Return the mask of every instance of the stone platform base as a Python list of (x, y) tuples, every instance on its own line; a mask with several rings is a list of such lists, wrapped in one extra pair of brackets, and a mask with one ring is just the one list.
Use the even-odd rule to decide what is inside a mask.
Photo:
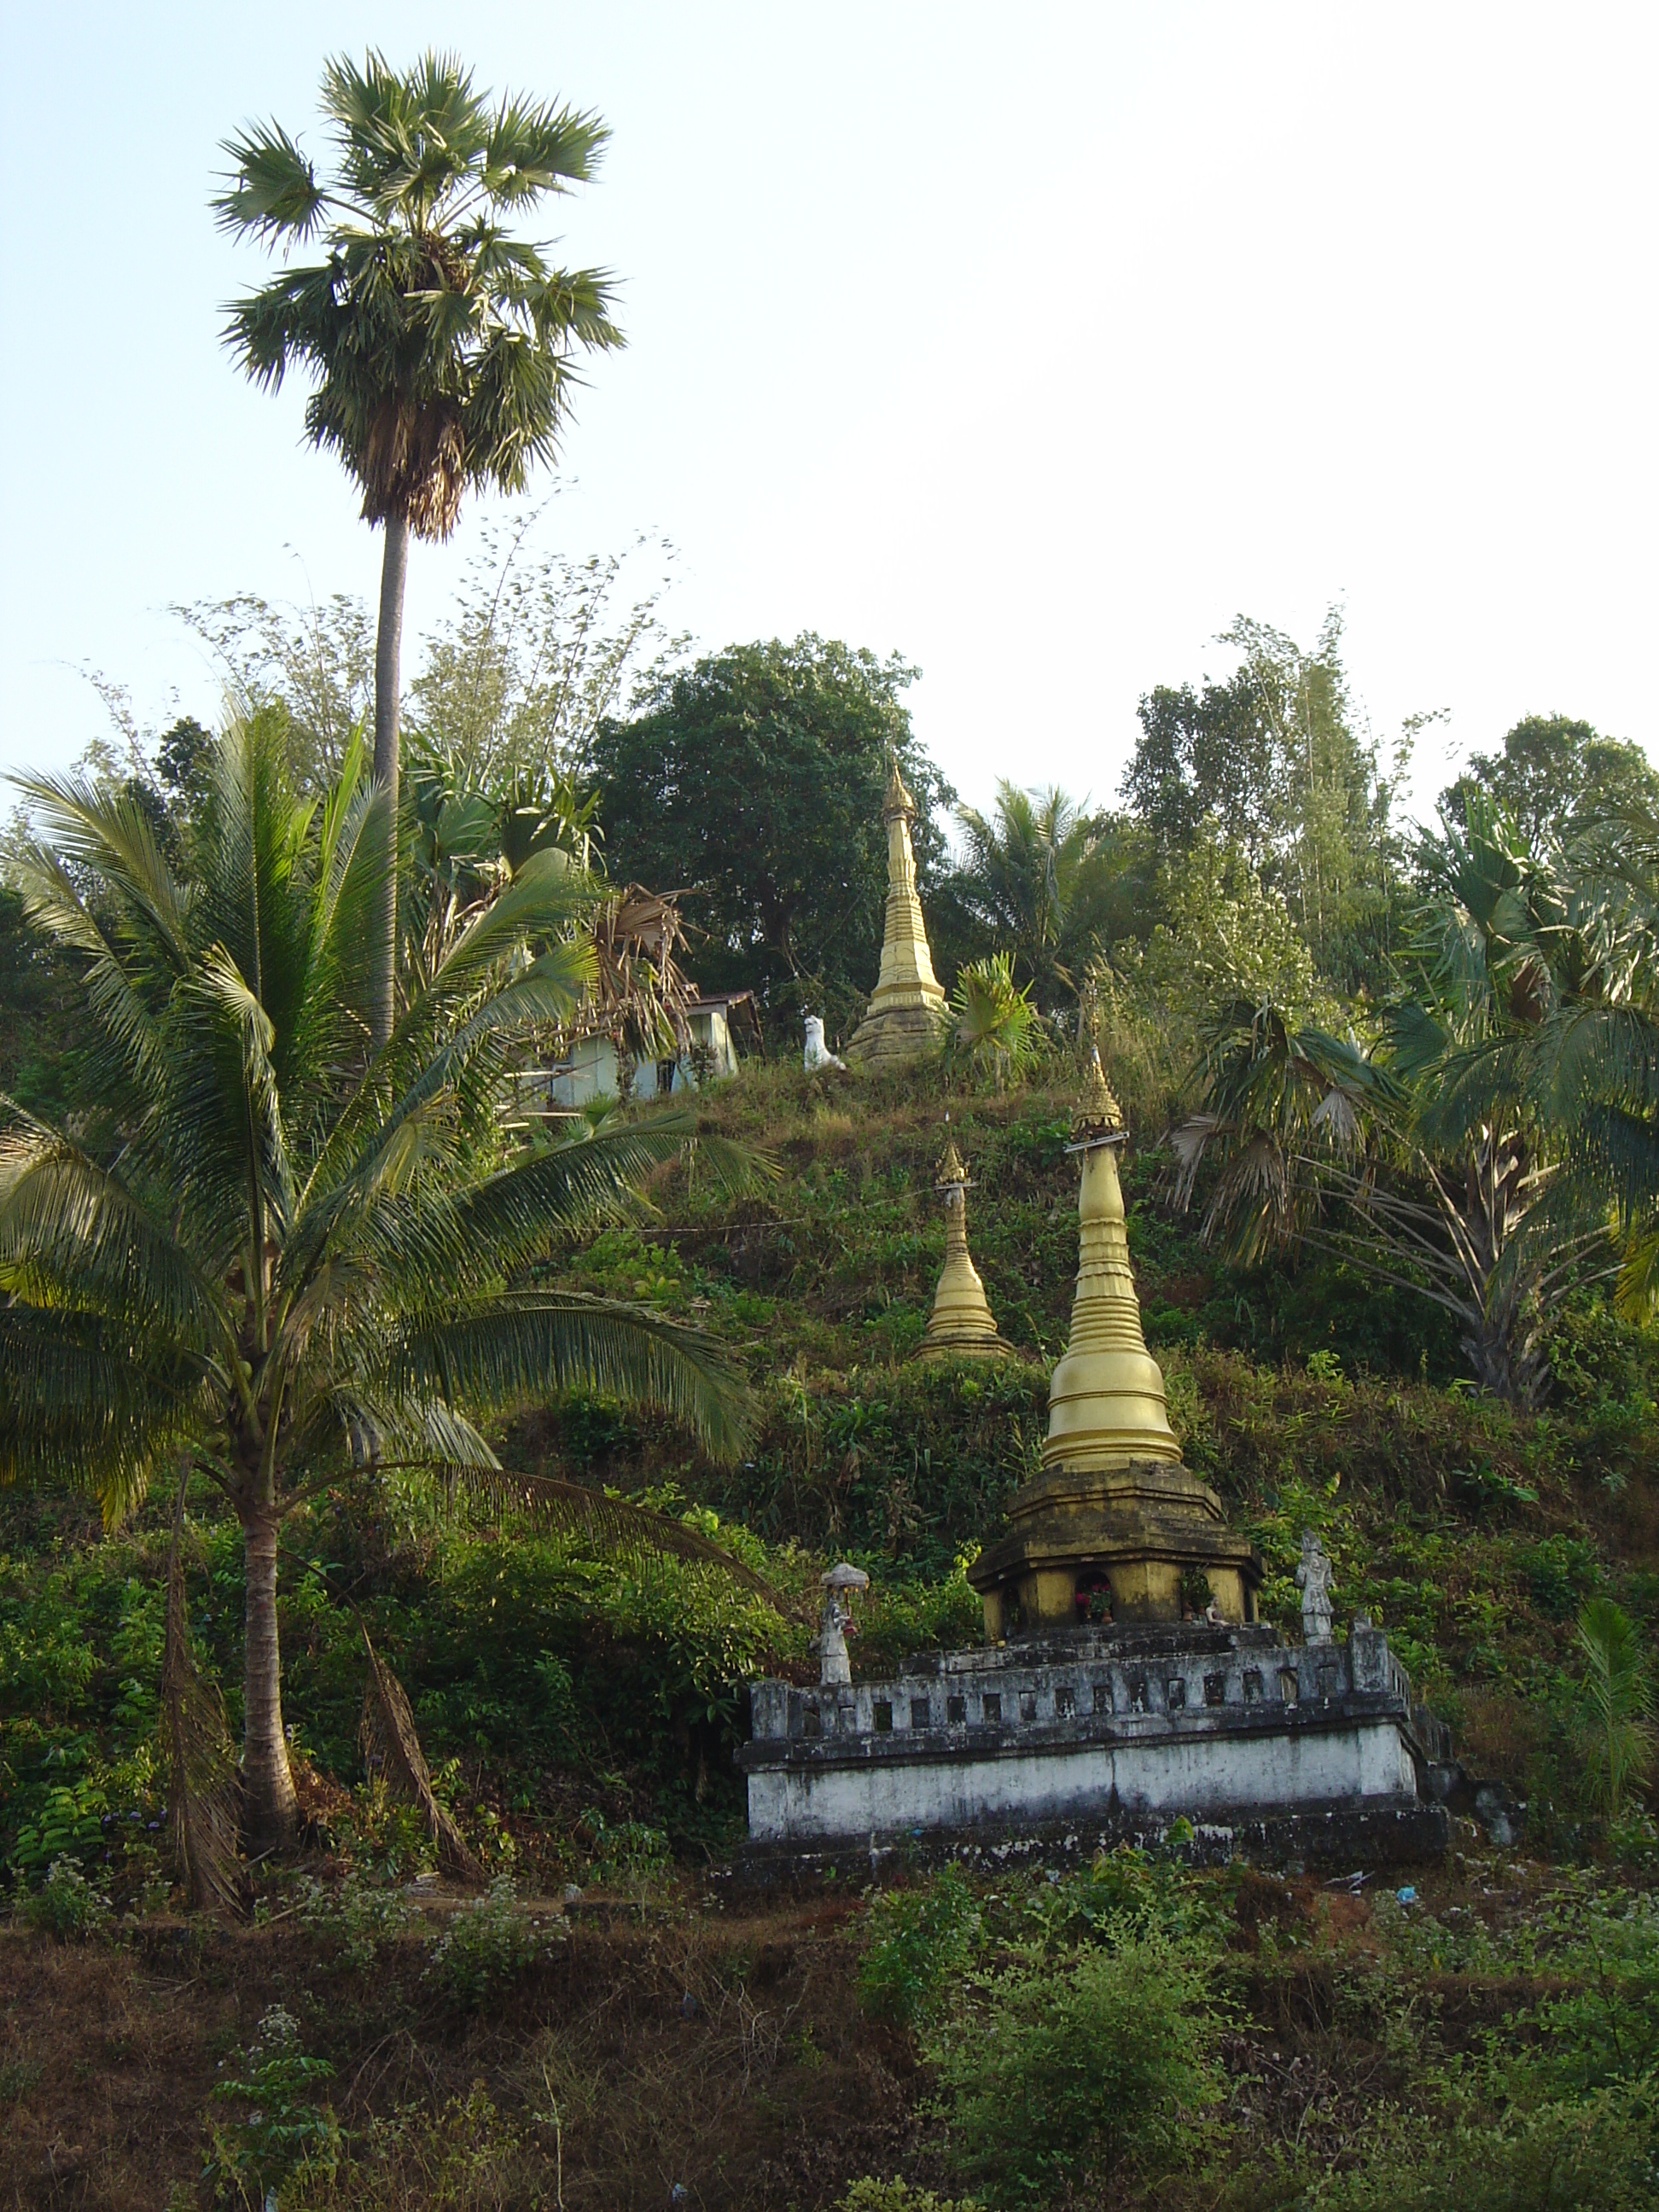
[(953, 1863), (987, 1875), (1008, 1869), (1085, 1868), (1098, 1852), (1126, 1845), (1168, 1855), (1192, 1866), (1215, 1867), (1241, 1861), (1286, 1871), (1349, 1872), (1370, 1868), (1421, 1866), (1440, 1860), (1449, 1847), (1451, 1822), (1444, 1805), (1404, 1797), (1265, 1816), (1248, 1812), (1200, 1822), (1150, 1822), (1143, 1816), (1122, 1814), (1103, 1820), (1000, 1828), (944, 1829), (839, 1841), (811, 1848), (754, 1842), (742, 1847), (718, 1879), (737, 1889), (807, 1887), (827, 1881), (866, 1883)]
[[(750, 1686), (752, 1737), (738, 1753), (747, 1779), (750, 1844), (786, 1855), (866, 1855), (908, 1838), (1170, 1833), (1178, 1823), (1258, 1836), (1265, 1850), (1287, 1819), (1345, 1838), (1333, 1849), (1352, 1852), (1367, 1830), (1345, 1831), (1340, 1822), (1376, 1814), (1376, 1838), (1389, 1836), (1415, 1808), (1413, 1851), (1444, 1846), (1445, 1808), (1424, 1804), (1429, 1765), (1449, 1755), (1441, 1725), (1416, 1708), (1409, 1680), (1378, 1629), (1358, 1621), (1346, 1641), (1289, 1646), (1267, 1626), (1189, 1623), (1160, 1628), (1103, 1626), (919, 1658), (893, 1680), (800, 1688), (772, 1680)], [(1304, 1838), (1285, 1845), (1287, 1856), (1305, 1857), (1316, 1846)]]

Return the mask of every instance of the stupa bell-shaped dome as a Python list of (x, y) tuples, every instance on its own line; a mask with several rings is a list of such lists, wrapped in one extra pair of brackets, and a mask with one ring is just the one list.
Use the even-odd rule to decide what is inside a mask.
[(939, 1172), (938, 1187), (944, 1200), (946, 1227), (946, 1249), (931, 1317), (919, 1355), (924, 1358), (986, 1358), (1013, 1355), (1013, 1348), (999, 1334), (981, 1279), (969, 1251), (966, 1231), (966, 1190), (970, 1187), (967, 1172), (953, 1138), (949, 1138)]
[(1182, 1450), (1169, 1422), (1164, 1374), (1146, 1347), (1129, 1258), (1125, 1212), (1115, 1152), (1127, 1135), (1121, 1110), (1106, 1082), (1097, 1050), (1092, 1053), (1081, 1101), (1073, 1121), (1073, 1137), (1084, 1161), (1079, 1200), (1079, 1261), (1067, 1350), (1051, 1377), (1049, 1424), (1042, 1464), (1093, 1471), (1128, 1465), (1137, 1460), (1178, 1462)]

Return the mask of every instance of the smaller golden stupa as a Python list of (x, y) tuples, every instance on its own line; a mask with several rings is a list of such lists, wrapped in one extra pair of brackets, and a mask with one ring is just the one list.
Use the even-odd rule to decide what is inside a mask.
[(862, 1021), (845, 1048), (848, 1060), (872, 1067), (910, 1062), (933, 1047), (945, 1006), (945, 997), (934, 973), (917, 890), (910, 824), (918, 809), (902, 780), (896, 755), (891, 761), (883, 810), (888, 840), (889, 884), (878, 979)]
[(1079, 1261), (1068, 1346), (1050, 1379), (1049, 1421), (1041, 1472), (1018, 1492), (1009, 1509), (1012, 1533), (982, 1553), (969, 1570), (969, 1580), (983, 1596), (988, 1638), (998, 1641), (1013, 1623), (1038, 1632), (1075, 1623), (1082, 1601), (1109, 1590), (1114, 1620), (1124, 1623), (1181, 1620), (1182, 1576), (1192, 1570), (1206, 1578), (1211, 1601), (1228, 1621), (1250, 1620), (1262, 1569), (1248, 1540), (1228, 1531), (1216, 1492), (1181, 1464), (1181, 1447), (1170, 1425), (1163, 1374), (1146, 1344), (1129, 1260), (1124, 1207), (1115, 1155), (1127, 1133), (1095, 1048), (1073, 1127), (1070, 1151), (1080, 1156)]
[(929, 1324), (918, 1356), (937, 1358), (1015, 1357), (1014, 1348), (1001, 1338), (988, 1306), (981, 1280), (970, 1258), (966, 1235), (966, 1191), (972, 1186), (953, 1138), (950, 1138), (939, 1171), (938, 1188), (943, 1198), (946, 1228), (946, 1249)]

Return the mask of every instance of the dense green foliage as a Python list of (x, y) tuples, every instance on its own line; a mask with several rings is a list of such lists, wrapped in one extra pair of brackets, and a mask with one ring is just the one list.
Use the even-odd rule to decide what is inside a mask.
[(933, 812), (955, 796), (915, 740), (902, 694), (916, 672), (903, 663), (809, 635), (736, 647), (653, 679), (630, 718), (603, 723), (592, 742), (587, 765), (599, 791), (609, 866), (614, 876), (697, 893), (689, 910), (707, 937), (696, 957), (699, 979), (708, 988), (754, 988), (793, 1036), (801, 1012), (823, 1012), (831, 1037), (848, 1033), (878, 958), (887, 879), (887, 844), (880, 811), (890, 759), (895, 756), (921, 809), (915, 842), (922, 896), (944, 851)]

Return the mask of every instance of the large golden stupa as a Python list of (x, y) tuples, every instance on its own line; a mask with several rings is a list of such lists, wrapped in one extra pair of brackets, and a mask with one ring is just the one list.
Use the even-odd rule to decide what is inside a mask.
[(1130, 1264), (1115, 1151), (1127, 1139), (1121, 1115), (1106, 1082), (1095, 1050), (1068, 1148), (1081, 1157), (1079, 1261), (1069, 1344), (1051, 1379), (1048, 1426), (1041, 1472), (1018, 1492), (1009, 1509), (1011, 1534), (984, 1551), (969, 1571), (984, 1601), (987, 1638), (999, 1641), (1013, 1628), (1040, 1632), (1074, 1623), (1109, 1593), (1112, 1618), (1121, 1623), (1181, 1620), (1183, 1577), (1196, 1571), (1222, 1616), (1236, 1623), (1252, 1619), (1262, 1566), (1246, 1539), (1229, 1532), (1217, 1493), (1181, 1463), (1181, 1447), (1170, 1425), (1163, 1373), (1146, 1346)]
[(966, 1231), (966, 1191), (972, 1186), (953, 1139), (948, 1139), (937, 1181), (945, 1212), (946, 1248), (930, 1321), (918, 1355), (922, 1358), (1017, 1357), (1013, 1348), (1000, 1334), (987, 1300), (983, 1285), (969, 1251)]
[(917, 890), (910, 823), (918, 810), (903, 781), (895, 757), (890, 769), (882, 811), (888, 838), (889, 884), (878, 979), (864, 1018), (846, 1047), (848, 1059), (872, 1066), (890, 1066), (915, 1060), (933, 1045), (945, 1007), (945, 994), (934, 974)]

